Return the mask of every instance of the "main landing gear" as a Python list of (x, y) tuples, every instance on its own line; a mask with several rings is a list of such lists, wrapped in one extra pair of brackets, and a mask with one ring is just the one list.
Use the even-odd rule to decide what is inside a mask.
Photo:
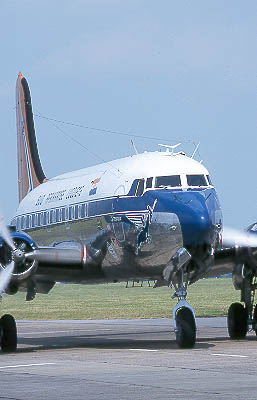
[(180, 348), (190, 348), (194, 347), (196, 339), (196, 327), (195, 314), (193, 309), (186, 300), (187, 294), (188, 281), (184, 282), (184, 272), (187, 265), (191, 258), (190, 253), (184, 248), (180, 248), (173, 257), (170, 264), (167, 265), (164, 272), (164, 277), (168, 282), (170, 287), (174, 286), (175, 292), (171, 299), (178, 298), (178, 301), (173, 311), (173, 315), (174, 329), (177, 343)]
[(257, 304), (254, 308), (254, 303), (255, 291), (257, 287), (256, 278), (252, 279), (245, 279), (241, 288), (241, 300), (245, 305), (238, 303), (234, 303), (230, 305), (228, 312), (227, 322), (228, 330), (229, 335), (231, 339), (244, 339), (248, 331), (254, 330), (257, 336)]
[(4, 352), (15, 352), (17, 348), (17, 331), (15, 319), (10, 315), (8, 314), (4, 314), (0, 319), (0, 338), (1, 350)]

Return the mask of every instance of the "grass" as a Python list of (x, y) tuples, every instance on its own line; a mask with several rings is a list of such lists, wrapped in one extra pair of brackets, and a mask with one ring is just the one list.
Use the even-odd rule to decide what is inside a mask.
[[(17, 319), (30, 319), (34, 320), (45, 319), (114, 319), (123, 318), (127, 319), (146, 318), (164, 318), (172, 316), (172, 310), (177, 301), (169, 299), (173, 292), (166, 287), (153, 289), (145, 282), (143, 287), (134, 287), (125, 288), (125, 283), (98, 285), (56, 285), (48, 295), (38, 294), (34, 300), (30, 302), (25, 302), (25, 293), (19, 293), (13, 296), (3, 295), (3, 299), (1, 305), (1, 315), (5, 313), (10, 313)], [(207, 279), (199, 281), (191, 287), (189, 287), (187, 299), (195, 309), (197, 317), (224, 316), (230, 304), (235, 301), (239, 301), (240, 296), (240, 292), (234, 290), (231, 279)]]

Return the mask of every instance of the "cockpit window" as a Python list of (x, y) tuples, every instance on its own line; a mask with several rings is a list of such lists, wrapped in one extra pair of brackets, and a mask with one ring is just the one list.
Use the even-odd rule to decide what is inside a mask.
[(152, 178), (147, 178), (146, 183), (146, 190), (148, 188), (152, 188), (152, 184), (153, 178), (151, 177)]
[(212, 181), (209, 175), (205, 176), (207, 177), (207, 180), (210, 186), (214, 186), (213, 185)]
[(187, 180), (188, 186), (200, 187), (201, 186), (208, 186), (206, 179), (204, 175), (187, 175)]
[(135, 196), (142, 196), (142, 195), (144, 191), (144, 179), (139, 179), (136, 185), (135, 194)]
[(160, 176), (156, 177), (155, 183), (155, 187), (157, 188), (166, 187), (176, 187), (181, 186), (181, 180), (179, 175), (173, 175), (171, 176)]

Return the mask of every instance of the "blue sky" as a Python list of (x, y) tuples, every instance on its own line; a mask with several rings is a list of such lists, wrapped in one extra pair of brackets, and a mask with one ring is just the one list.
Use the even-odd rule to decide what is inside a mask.
[[(171, 144), (183, 140), (182, 148), (190, 155), (193, 151), (193, 145), (187, 141), (200, 142), (200, 155), (211, 174), (219, 195), (226, 225), (244, 227), (257, 220), (257, 175), (256, 156), (257, 138), (257, 1), (159, 0), (72, 0), (36, 0), (0, 0), (1, 23), (0, 30), (1, 69), (0, 92), (1, 122), (1, 152), (0, 163), (2, 196), (0, 200), (5, 218), (10, 219), (18, 204), (15, 111), (15, 83), (19, 70), (27, 78), (31, 91), (34, 112), (63, 121), (138, 135), (162, 138), (164, 143)], [(35, 116), (35, 123), (41, 160), (47, 177), (51, 177), (63, 172), (93, 165), (101, 161), (93, 153), (106, 161), (129, 155), (133, 152), (129, 137), (57, 124), (62, 130), (89, 149), (92, 153), (75, 143), (48, 121)], [(139, 151), (157, 149), (158, 140), (133, 138)]]

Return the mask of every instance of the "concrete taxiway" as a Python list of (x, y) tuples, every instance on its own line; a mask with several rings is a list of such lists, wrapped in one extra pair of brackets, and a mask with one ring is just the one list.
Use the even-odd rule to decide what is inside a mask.
[(196, 347), (190, 350), (182, 350), (177, 348), (171, 320), (165, 319), (141, 320), (44, 321), (17, 321), (19, 339), (18, 350), (15, 354), (0, 353), (0, 399), (14, 399), (19, 400), (36, 399), (74, 399), (106, 399), (160, 400), (167, 399), (240, 399), (257, 400), (257, 342), (255, 333), (251, 333), (246, 340), (232, 341), (228, 339), (225, 318), (203, 318), (197, 320), (198, 329)]

